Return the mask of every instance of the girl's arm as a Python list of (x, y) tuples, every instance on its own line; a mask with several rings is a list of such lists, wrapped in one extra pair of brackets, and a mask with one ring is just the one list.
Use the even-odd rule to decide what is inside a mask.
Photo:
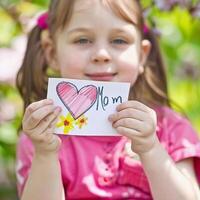
[(57, 154), (41, 155), (37, 155), (36, 153), (33, 159), (32, 164), (27, 181), (22, 194), (21, 200), (42, 200), (46, 199), (51, 200), (63, 200), (65, 199), (63, 186), (62, 184), (61, 173), (60, 165)]
[(178, 168), (176, 165), (164, 149), (158, 140), (156, 133), (156, 129), (157, 119), (155, 111), (141, 103), (136, 101), (129, 101), (123, 103), (117, 107), (117, 112), (109, 117), (109, 120), (113, 123), (113, 127), (117, 130), (117, 132), (127, 137), (131, 140), (132, 150), (139, 155), (150, 184), (151, 189), (154, 200), (196, 200), (200, 200), (199, 190), (197, 187), (197, 182), (194, 177), (194, 170), (191, 162), (186, 161), (182, 161), (183, 163), (178, 165)]
[(176, 165), (169, 156), (159, 142), (158, 142), (152, 150), (140, 155), (140, 156), (144, 169), (149, 181), (153, 198), (155, 200), (169, 200), (167, 199), (174, 200), (200, 200), (200, 194), (197, 182), (195, 176), (192, 159), (188, 159), (182, 161)]
[(54, 134), (55, 124), (57, 123), (57, 119), (61, 110), (59, 107), (55, 107), (52, 101), (48, 99), (33, 103), (26, 109), (23, 120), (22, 124), (23, 128), (23, 132), (30, 138), (34, 146), (35, 153), (33, 159), (29, 174), (22, 195), (21, 200), (65, 200), (64, 191), (62, 183), (61, 173), (61, 169), (58, 157), (58, 152), (61, 144), (61, 140), (58, 136)]

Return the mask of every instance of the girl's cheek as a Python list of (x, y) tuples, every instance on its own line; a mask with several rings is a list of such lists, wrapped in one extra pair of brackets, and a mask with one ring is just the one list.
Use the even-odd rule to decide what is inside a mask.
[(63, 53), (59, 56), (58, 60), (59, 59), (61, 67), (64, 68), (72, 68), (70, 67), (75, 66), (80, 65), (80, 61), (79, 60), (80, 56), (79, 54), (71, 53)]
[(121, 77), (122, 81), (124, 82), (128, 82), (132, 84), (134, 84), (138, 77), (139, 73), (138, 67), (134, 66), (130, 65), (132, 66), (123, 65), (120, 70), (121, 70), (121, 74), (123, 74)]

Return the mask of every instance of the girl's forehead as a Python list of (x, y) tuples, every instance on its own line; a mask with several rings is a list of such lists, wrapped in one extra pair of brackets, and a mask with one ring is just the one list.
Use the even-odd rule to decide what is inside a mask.
[(92, 8), (92, 4), (93, 5), (100, 2), (99, 0), (84, 0), (84, 3), (83, 0), (75, 0), (74, 8), (74, 12), (77, 12), (86, 11)]
[[(75, 2), (73, 10), (73, 14), (79, 13), (83, 13), (82, 14), (90, 12), (90, 11), (95, 8), (93, 7), (97, 8), (97, 7), (102, 9), (102, 8), (107, 10), (107, 11), (111, 12), (118, 17), (123, 18), (120, 12), (122, 11), (119, 10), (125, 10), (122, 12), (127, 13), (130, 12), (130, 7), (128, 10), (128, 4), (124, 2), (126, 1), (124, 0), (120, 0), (120, 3), (117, 3), (117, 0), (75, 0)], [(134, 24), (137, 24), (137, 18), (138, 18), (136, 13), (132, 10), (131, 14), (132, 16), (132, 20)], [(129, 2), (131, 1), (129, 0), (128, 0)]]
[(74, 12), (89, 12), (92, 8), (93, 10), (94, 6), (104, 6), (106, 10), (107, 8), (108, 10), (108, 7), (106, 3), (106, 0), (75, 0), (74, 8)]

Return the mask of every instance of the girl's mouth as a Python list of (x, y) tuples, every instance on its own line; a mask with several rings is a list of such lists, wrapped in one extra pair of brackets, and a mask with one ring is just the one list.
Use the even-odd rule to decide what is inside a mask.
[(86, 74), (87, 78), (88, 76), (91, 80), (98, 81), (112, 81), (115, 76), (118, 74), (116, 73), (95, 73), (91, 74)]

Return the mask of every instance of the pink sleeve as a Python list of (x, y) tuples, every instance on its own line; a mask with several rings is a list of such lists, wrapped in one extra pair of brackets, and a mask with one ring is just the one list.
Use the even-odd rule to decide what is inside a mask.
[(31, 142), (27, 137), (26, 135), (22, 134), (21, 134), (18, 142), (17, 149), (16, 167), (17, 186), (19, 196), (21, 196), (24, 186), (28, 176), (31, 165), (31, 163), (33, 155), (33, 146)]
[(184, 159), (189, 158), (193, 158), (194, 160), (194, 165), (195, 171), (199, 182), (200, 184), (200, 141), (198, 137), (198, 135), (194, 130), (189, 122), (185, 119), (181, 119), (180, 122), (176, 123), (170, 131), (169, 136), (169, 153), (174, 161), (177, 162)]

